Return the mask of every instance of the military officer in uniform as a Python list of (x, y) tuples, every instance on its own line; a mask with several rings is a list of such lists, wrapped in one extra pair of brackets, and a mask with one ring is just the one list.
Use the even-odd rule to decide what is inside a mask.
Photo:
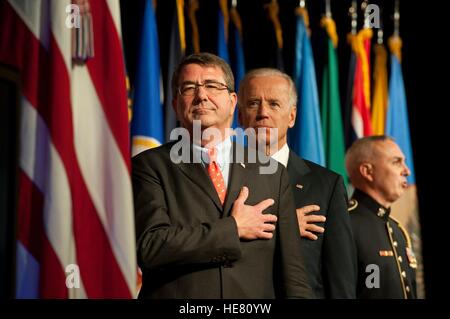
[(410, 173), (405, 161), (405, 156), (392, 138), (385, 136), (372, 136), (357, 140), (347, 151), (345, 162), (348, 173), (355, 190), (349, 205), (349, 210), (358, 256), (358, 271), (357, 298), (379, 298), (412, 299), (416, 298), (416, 286), (415, 271), (417, 263), (411, 247), (411, 243), (408, 233), (395, 219), (390, 216), (390, 207), (404, 192), (407, 187), (407, 177)]

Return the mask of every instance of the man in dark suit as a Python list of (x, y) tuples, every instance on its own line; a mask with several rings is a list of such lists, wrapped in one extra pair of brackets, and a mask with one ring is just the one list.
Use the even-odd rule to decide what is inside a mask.
[[(307, 269), (310, 276), (310, 284), (317, 298), (355, 298), (356, 284), (356, 252), (351, 230), (350, 222), (347, 210), (347, 197), (342, 177), (334, 172), (301, 158), (289, 149), (287, 143), (287, 130), (295, 125), (297, 94), (293, 81), (287, 74), (275, 69), (257, 69), (248, 73), (241, 82), (238, 96), (239, 114), (240, 123), (246, 128), (251, 127), (259, 129), (258, 135), (266, 140), (266, 147), (272, 146), (270, 152), (274, 158), (287, 167), (296, 203), (298, 218), (300, 222), (299, 227), (302, 233), (302, 242)], [(273, 137), (267, 128), (278, 128), (278, 135)], [(323, 227), (308, 223), (317, 221), (325, 222)], [(315, 211), (315, 215), (308, 214)], [(277, 146), (273, 147), (276, 141)]]
[[(281, 297), (304, 298), (312, 297), (301, 253), (301, 240), (298, 232), (294, 201), (290, 190), (287, 172), (281, 165), (277, 165), (271, 174), (261, 174), (261, 165), (244, 160), (232, 162), (231, 156), (245, 150), (232, 143), (227, 130), (231, 124), (237, 99), (232, 72), (228, 64), (215, 55), (203, 53), (186, 57), (175, 71), (172, 79), (173, 105), (178, 118), (188, 137), (144, 152), (134, 157), (132, 174), (136, 220), (138, 262), (143, 272), (143, 282), (139, 298), (267, 298)], [(197, 123), (199, 131), (194, 130)]]
[(404, 192), (408, 186), (407, 177), (410, 173), (405, 161), (405, 156), (393, 139), (386, 136), (372, 136), (356, 140), (346, 153), (346, 167), (355, 190), (349, 208), (354, 237), (356, 241), (358, 256), (358, 274), (357, 297), (368, 299), (388, 298), (399, 299), (416, 299), (416, 285), (415, 270), (417, 266), (417, 262), (412, 250), (411, 241), (407, 232), (398, 221), (390, 216), (390, 207)]

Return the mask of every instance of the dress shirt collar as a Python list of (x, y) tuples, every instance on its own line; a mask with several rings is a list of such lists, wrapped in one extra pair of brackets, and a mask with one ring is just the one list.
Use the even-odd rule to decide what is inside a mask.
[[(229, 163), (230, 161), (232, 143), (231, 142), (231, 138), (226, 138), (225, 140), (214, 146), (217, 150), (217, 163), (222, 171), (224, 166), (224, 165)], [(201, 146), (197, 144), (193, 144), (193, 152), (194, 156), (198, 159), (205, 165), (209, 164), (208, 149)]]
[(272, 155), (273, 160), (274, 159), (285, 166), (286, 168), (287, 166), (287, 165), (289, 157), (289, 148), (286, 142), (282, 148)]

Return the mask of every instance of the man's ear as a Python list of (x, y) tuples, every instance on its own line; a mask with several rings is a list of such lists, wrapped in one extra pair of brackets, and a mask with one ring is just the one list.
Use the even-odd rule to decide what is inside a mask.
[(296, 105), (293, 105), (291, 108), (289, 116), (289, 126), (287, 127), (292, 128), (295, 124), (297, 108)]
[(237, 103), (237, 94), (233, 92), (229, 94), (231, 106), (232, 111), (233, 109), (233, 115), (236, 109)]
[(373, 175), (373, 165), (370, 163), (362, 163), (359, 167), (359, 171), (363, 179), (371, 182), (374, 180)]

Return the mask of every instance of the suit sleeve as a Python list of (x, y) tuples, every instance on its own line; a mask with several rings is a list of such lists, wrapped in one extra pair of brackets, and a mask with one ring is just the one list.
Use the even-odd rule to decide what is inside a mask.
[(282, 273), (282, 290), (283, 297), (290, 298), (313, 298), (313, 294), (310, 286), (302, 252), (301, 240), (298, 227), (298, 222), (295, 207), (295, 203), (286, 169), (283, 166), (280, 192), (280, 196), (278, 212), (279, 212), (278, 226), (279, 236), (278, 248), (280, 256), (280, 266)]
[[(239, 259), (241, 255), (240, 243), (235, 220), (231, 217), (223, 218), (211, 223), (203, 223), (195, 225), (175, 225), (171, 222), (165, 197), (165, 190), (162, 186), (160, 177), (149, 161), (145, 156), (138, 156), (133, 159), (132, 179), (135, 213), (137, 248), (138, 263), (141, 268), (152, 269), (162, 269), (184, 265), (220, 263)], [(186, 210), (191, 209), (186, 206)]]
[(352, 232), (350, 218), (347, 207), (347, 197), (344, 184), (341, 175), (336, 180), (329, 204), (324, 236), (323, 249), (323, 256), (325, 284), (329, 286), (327, 290), (331, 295), (326, 297), (339, 299), (350, 298), (356, 298), (357, 264), (356, 248)]

